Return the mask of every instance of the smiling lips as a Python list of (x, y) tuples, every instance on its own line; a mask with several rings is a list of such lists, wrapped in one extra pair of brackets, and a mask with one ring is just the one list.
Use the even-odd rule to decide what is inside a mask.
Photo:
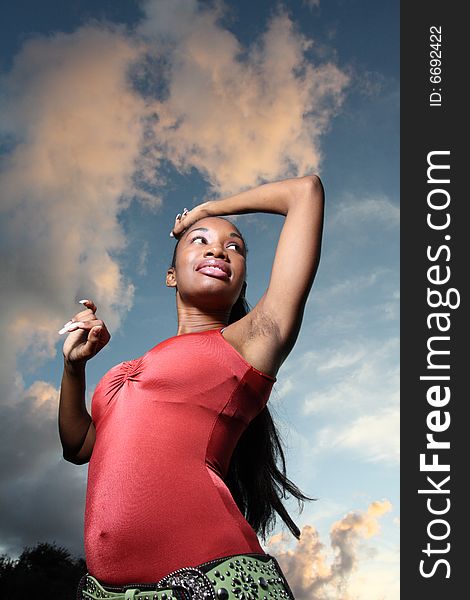
[(208, 259), (203, 261), (197, 266), (196, 271), (199, 271), (204, 274), (214, 277), (224, 279), (229, 279), (231, 272), (230, 266), (224, 261), (215, 259)]

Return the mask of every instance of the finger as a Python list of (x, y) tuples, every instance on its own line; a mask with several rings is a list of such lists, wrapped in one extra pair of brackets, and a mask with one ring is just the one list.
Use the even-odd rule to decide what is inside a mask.
[(86, 324), (82, 322), (67, 322), (58, 332), (60, 335), (74, 331), (80, 328)]
[(195, 218), (194, 214), (189, 216), (193, 209), (191, 211), (187, 208), (184, 208), (182, 213), (178, 213), (175, 218), (175, 223), (172, 230), (170, 232), (170, 237), (178, 239), (185, 230), (193, 223)]
[(174, 229), (170, 232), (170, 237), (174, 238), (178, 240), (181, 236), (181, 235), (184, 230), (178, 231)]
[(84, 300), (80, 300), (79, 303), (95, 312), (97, 311), (97, 308), (93, 301), (89, 299), (82, 299)]
[(90, 331), (89, 338), (93, 338), (95, 340), (99, 340), (101, 336), (101, 333), (103, 329), (103, 326), (99, 325), (98, 326), (94, 326)]
[(180, 235), (180, 231), (179, 233), (180, 228), (177, 223), (175, 225), (171, 231), (170, 232), (170, 237), (172, 237), (178, 239)]
[(93, 327), (98, 326), (104, 327), (104, 322), (101, 320), (94, 319), (87, 321), (75, 321), (65, 324), (61, 330), (59, 330), (59, 334), (69, 333), (75, 331), (79, 329), (86, 330), (91, 330)]
[(97, 308), (93, 301), (88, 299), (83, 299), (78, 302), (83, 305), (85, 309), (77, 313), (72, 317), (71, 321), (76, 321), (89, 320), (90, 316), (94, 316), (96, 312)]
[(95, 313), (90, 309), (85, 310), (77, 313), (73, 316), (71, 320), (72, 322), (83, 321), (87, 321), (95, 319), (96, 317)]
[(98, 347), (100, 343), (101, 333), (102, 335), (103, 326), (99, 325), (100, 326), (95, 326), (91, 328), (88, 334), (87, 340), (85, 344), (83, 349), (85, 354), (89, 356), (93, 356), (98, 351)]
[(179, 221), (175, 222), (175, 224), (172, 230), (173, 236), (170, 237), (175, 237), (178, 239), (184, 232), (188, 230), (188, 229), (192, 223), (192, 221), (188, 221), (186, 220), (183, 224), (180, 219)]
[(69, 331), (71, 329), (75, 329), (79, 328), (80, 329), (89, 330), (94, 327), (97, 326), (104, 326), (104, 322), (102, 320), (96, 319), (91, 319), (91, 320), (74, 322), (70, 325), (68, 327)]

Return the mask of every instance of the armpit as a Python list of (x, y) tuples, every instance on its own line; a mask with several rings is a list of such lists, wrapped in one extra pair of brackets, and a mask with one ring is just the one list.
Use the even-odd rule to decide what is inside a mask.
[(261, 310), (254, 309), (250, 323), (247, 337), (251, 340), (262, 337), (273, 338), (280, 340), (280, 332), (278, 323), (271, 317)]

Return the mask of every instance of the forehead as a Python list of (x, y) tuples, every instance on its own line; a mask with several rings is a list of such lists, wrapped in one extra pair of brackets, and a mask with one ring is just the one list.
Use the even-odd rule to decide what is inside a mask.
[(219, 233), (223, 235), (227, 235), (231, 237), (235, 237), (243, 241), (244, 241), (242, 236), (236, 227), (231, 223), (222, 218), (212, 217), (206, 217), (194, 223), (184, 235), (184, 238), (188, 237), (193, 231), (201, 231), (209, 234), (214, 233)]

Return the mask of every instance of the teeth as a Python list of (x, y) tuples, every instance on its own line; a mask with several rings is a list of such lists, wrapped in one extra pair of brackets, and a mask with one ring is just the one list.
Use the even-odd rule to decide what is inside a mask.
[(205, 264), (207, 265), (203, 265), (202, 269), (210, 268), (214, 270), (216, 270), (220, 273), (222, 273), (228, 276), (228, 273), (222, 268), (217, 265), (211, 264)]

